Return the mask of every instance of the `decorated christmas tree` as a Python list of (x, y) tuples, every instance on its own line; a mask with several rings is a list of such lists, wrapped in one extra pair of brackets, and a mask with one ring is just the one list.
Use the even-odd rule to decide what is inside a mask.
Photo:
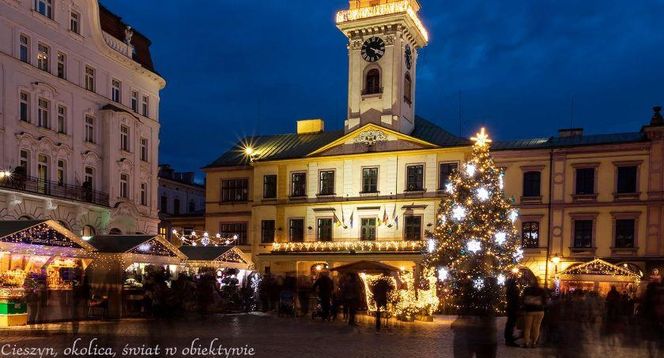
[(438, 210), (436, 227), (429, 235), (424, 262), (426, 267), (436, 270), (439, 287), (439, 294), (445, 305), (460, 313), (473, 314), (499, 313), (503, 296), (503, 287), (507, 277), (523, 255), (514, 224), (518, 214), (503, 193), (503, 175), (500, 169), (496, 167), (489, 151), (491, 141), (483, 128), (473, 138), (472, 157), (453, 173), (445, 187), (445, 195)]

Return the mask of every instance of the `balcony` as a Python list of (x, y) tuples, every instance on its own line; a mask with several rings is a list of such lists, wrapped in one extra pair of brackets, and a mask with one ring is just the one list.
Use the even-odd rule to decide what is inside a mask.
[(0, 179), (0, 188), (41, 195), (90, 203), (103, 206), (109, 206), (109, 195), (103, 192), (95, 191), (83, 185), (71, 185), (48, 180), (44, 180), (37, 177), (23, 176), (14, 174), (13, 176)]

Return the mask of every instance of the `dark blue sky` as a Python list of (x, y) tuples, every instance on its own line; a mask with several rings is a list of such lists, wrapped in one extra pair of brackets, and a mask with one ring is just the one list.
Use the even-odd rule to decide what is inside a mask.
[[(418, 114), (459, 135), (459, 92), (461, 96), (464, 136), (484, 124), (495, 137), (506, 139), (554, 135), (558, 129), (571, 126), (584, 127), (587, 133), (638, 131), (650, 118), (652, 105), (664, 103), (664, 0), (618, 1), (588, 0), (489, 1), (485, 0), (421, 0), (421, 16), (430, 33), (430, 45), (420, 51), (416, 94)], [(160, 163), (170, 163), (179, 170), (195, 170), (212, 161), (242, 135), (293, 132), (298, 118), (324, 117), (328, 129), (342, 128), (346, 110), (347, 80), (346, 38), (334, 26), (334, 12), (348, 6), (347, 0), (258, 0), (254, 1), (226, 0), (183, 1), (179, 0), (102, 0), (104, 4), (152, 40), (152, 55), (157, 69), (168, 83), (161, 95), (161, 130)]]

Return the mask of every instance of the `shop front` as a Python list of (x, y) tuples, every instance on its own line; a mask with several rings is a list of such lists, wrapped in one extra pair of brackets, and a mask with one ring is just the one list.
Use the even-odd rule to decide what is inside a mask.
[(555, 283), (558, 289), (562, 293), (570, 293), (578, 290), (598, 292), (602, 296), (606, 295), (612, 287), (610, 286), (615, 286), (619, 292), (625, 292), (631, 294), (635, 294), (639, 288), (642, 278), (642, 272), (637, 272), (628, 265), (615, 265), (600, 259), (596, 259), (589, 262), (574, 264), (558, 274)]
[(81, 318), (87, 307), (86, 296), (87, 284), (86, 269), (90, 264), (94, 255), (94, 248), (58, 223), (52, 220), (0, 221), (0, 326), (9, 326), (54, 321), (72, 320)]
[(143, 316), (148, 315), (153, 302), (158, 294), (166, 288), (170, 287), (171, 282), (176, 279), (182, 262), (187, 257), (161, 236), (141, 235), (109, 235), (92, 237), (89, 242), (98, 252), (98, 257), (91, 266), (92, 287), (95, 304), (103, 308), (105, 316), (115, 318), (120, 317)]

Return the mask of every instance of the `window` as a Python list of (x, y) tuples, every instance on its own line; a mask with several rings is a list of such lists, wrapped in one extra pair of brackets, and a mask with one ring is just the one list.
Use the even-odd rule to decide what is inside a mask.
[(617, 180), (617, 185), (616, 192), (620, 194), (633, 193), (637, 193), (637, 174), (638, 166), (622, 166), (618, 167)]
[(361, 224), (360, 228), (361, 240), (376, 240), (376, 218), (361, 218)]
[(121, 83), (119, 80), (113, 79), (112, 82), (111, 97), (112, 101), (119, 103), (121, 102)]
[(20, 92), (19, 97), (19, 119), (22, 121), (26, 122), (30, 122), (30, 95), (26, 92)]
[(146, 117), (150, 116), (149, 115), (149, 97), (147, 96), (143, 96), (142, 99), (142, 115)]
[(296, 197), (302, 197), (306, 196), (306, 173), (292, 173), (291, 186), (291, 196)]
[(57, 185), (60, 186), (64, 186), (66, 178), (66, 165), (64, 160), (58, 160), (57, 163), (56, 175)]
[(66, 79), (66, 56), (63, 52), (58, 52), (57, 55), (57, 75), (59, 78)]
[(38, 164), (37, 168), (38, 180), (38, 191), (41, 193), (47, 193), (48, 189), (49, 189), (48, 184), (49, 177), (48, 158), (47, 156), (40, 154), (38, 156)]
[(522, 227), (522, 231), (521, 235), (522, 241), (522, 246), (525, 248), (535, 248), (539, 247), (539, 222), (523, 222)]
[(43, 44), (39, 43), (38, 45), (37, 62), (37, 67), (41, 70), (48, 72), (49, 70), (49, 48)]
[(131, 108), (134, 112), (138, 112), (138, 92), (136, 91), (132, 91), (131, 94)]
[(19, 57), (20, 61), (27, 63), (31, 62), (30, 61), (30, 43), (29, 38), (25, 35), (21, 34), (20, 36), (19, 43)]
[(85, 84), (84, 82), (85, 89), (94, 92), (95, 90), (95, 69), (89, 66), (85, 66)]
[(248, 179), (244, 178), (245, 179), (238, 179), (222, 180), (222, 185), (221, 202), (243, 202), (248, 200)]
[(38, 126), (44, 128), (49, 128), (49, 110), (50, 104), (48, 100), (39, 97), (38, 102)]
[(404, 99), (408, 104), (412, 103), (412, 81), (409, 73), (405, 73), (404, 84)]
[(422, 217), (420, 216), (406, 215), (408, 216), (404, 216), (404, 238), (407, 240), (421, 240), (422, 222)]
[(424, 189), (423, 183), (424, 175), (424, 165), (411, 165), (407, 167), (407, 176), (406, 191), (423, 191)]
[(635, 219), (616, 219), (615, 222), (615, 248), (633, 248), (635, 239)]
[(91, 143), (95, 143), (94, 128), (95, 121), (94, 117), (90, 116), (86, 116), (85, 119), (85, 141)]
[(164, 195), (162, 195), (160, 199), (160, 211), (163, 213), (168, 213), (168, 197)]
[(332, 223), (333, 220), (330, 218), (317, 218), (317, 241), (332, 241), (333, 228)]
[(229, 238), (237, 236), (237, 241), (235, 242), (239, 245), (247, 245), (247, 223), (221, 223), (220, 226), (220, 233), (223, 238)]
[(325, 171), (321, 171), (319, 174), (319, 195), (333, 195), (335, 191), (334, 185), (335, 177), (335, 172), (330, 170)]
[(180, 214), (180, 209), (181, 203), (179, 199), (177, 198), (176, 197), (173, 201), (173, 214), (178, 215)]
[(541, 182), (541, 172), (537, 171), (527, 171), (529, 172), (524, 172), (523, 177), (523, 197), (537, 197), (541, 196), (540, 188)]
[(148, 152), (149, 148), (148, 143), (148, 139), (146, 138), (141, 138), (140, 142), (141, 146), (140, 153), (140, 159), (147, 162), (148, 160)]
[(593, 228), (593, 220), (575, 220), (574, 223), (574, 243), (573, 241), (574, 248), (592, 248)]
[(445, 185), (449, 183), (450, 177), (454, 171), (458, 168), (458, 164), (456, 163), (441, 163), (439, 167), (439, 187), (440, 191), (445, 189)]
[(377, 183), (378, 179), (378, 168), (362, 168), (362, 193), (377, 193), (378, 191)]
[(380, 80), (380, 71), (377, 69), (372, 69), (367, 72), (366, 76), (365, 89), (365, 94), (376, 94), (381, 93)]
[(191, 213), (195, 212), (195, 203), (193, 199), (191, 199), (188, 204), (188, 212)]
[(261, 225), (261, 243), (272, 243), (274, 242), (275, 232), (275, 220), (262, 220)]
[(70, 31), (71, 31), (77, 34), (80, 34), (80, 15), (76, 12), (71, 11), (70, 16)]
[(289, 224), (289, 240), (292, 242), (304, 242), (304, 219), (290, 219)]
[(94, 174), (94, 168), (90, 167), (85, 167), (85, 180), (84, 182), (86, 185), (90, 190), (94, 190), (94, 181), (95, 183)]
[(587, 195), (595, 193), (594, 188), (594, 182), (595, 168), (580, 168), (576, 170), (576, 189), (575, 193), (578, 195)]
[(29, 166), (30, 160), (30, 155), (29, 151), (25, 150), (20, 150), (19, 168), (20, 167), (22, 167), (24, 171), (25, 175), (30, 175), (30, 164)]
[(81, 238), (87, 238), (87, 240), (88, 240), (96, 234), (95, 228), (89, 225), (85, 225), (82, 230), (81, 236), (83, 237)]
[(263, 190), (263, 198), (266, 199), (273, 199), (277, 197), (277, 191), (276, 193), (277, 187), (276, 188), (277, 182), (277, 176), (275, 175), (265, 175), (264, 177)]
[(129, 127), (124, 125), (121, 125), (120, 130), (120, 139), (121, 149), (125, 151), (129, 151), (130, 150), (129, 145)]
[(147, 183), (141, 183), (140, 188), (140, 204), (144, 206), (147, 206), (148, 199), (147, 198)]
[(57, 129), (58, 133), (62, 133), (65, 134), (66, 132), (66, 125), (67, 109), (66, 107), (62, 105), (58, 105), (57, 110)]
[(129, 198), (129, 176), (126, 174), (121, 174), (120, 177), (120, 197), (125, 199)]
[(42, 15), (52, 19), (52, 0), (35, 0), (35, 11)]

